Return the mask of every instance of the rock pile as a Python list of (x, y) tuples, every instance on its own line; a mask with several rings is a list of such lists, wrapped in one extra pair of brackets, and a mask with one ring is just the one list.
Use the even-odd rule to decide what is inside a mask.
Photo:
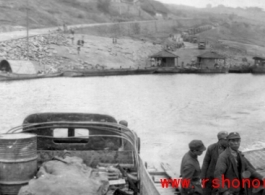
[(41, 70), (45, 73), (62, 72), (66, 70), (77, 70), (106, 69), (113, 69), (122, 67), (126, 68), (130, 67), (135, 68), (142, 68), (151, 65), (148, 56), (149, 56), (161, 50), (161, 45), (153, 45), (152, 43), (139, 41), (134, 41), (127, 39), (119, 39), (118, 43), (114, 44), (108, 38), (88, 36), (84, 39), (85, 43), (81, 50), (80, 55), (78, 54), (76, 41), (84, 37), (83, 35), (75, 35), (75, 42), (72, 43), (71, 37), (67, 34), (56, 31), (46, 35), (40, 35), (29, 38), (28, 46), (26, 38), (0, 42), (0, 59), (3, 58), (9, 60), (29, 60), (34, 62), (39, 65), (38, 70)]
[(25, 60), (30, 59), (28, 60), (39, 62), (41, 67), (45, 67), (45, 72), (54, 72), (58, 70), (59, 65), (64, 63), (65, 59), (61, 57), (55, 57), (56, 51), (51, 47), (51, 44), (62, 46), (69, 46), (68, 40), (66, 35), (59, 32), (52, 32), (52, 33), (45, 35), (34, 36), (29, 38), (29, 41), (27, 45), (27, 39), (25, 38), (6, 41), (0, 43), (0, 57), (9, 60)]

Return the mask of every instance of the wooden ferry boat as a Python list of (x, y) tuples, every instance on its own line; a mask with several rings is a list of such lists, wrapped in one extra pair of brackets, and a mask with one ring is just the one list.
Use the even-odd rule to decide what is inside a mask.
[[(10, 130), (5, 134), (0, 135), (1, 142), (0, 147), (0, 151), (7, 154), (0, 157), (0, 168), (2, 171), (0, 178), (0, 193), (6, 195), (17, 195), (21, 187), (25, 185), (36, 176), (36, 170), (42, 163), (59, 157), (63, 159), (66, 156), (76, 156), (82, 158), (85, 164), (90, 167), (95, 168), (100, 165), (104, 166), (118, 166), (122, 168), (122, 176), (118, 178), (109, 178), (109, 185), (117, 187), (123, 186), (122, 190), (127, 194), (142, 195), (169, 195), (178, 194), (177, 190), (173, 188), (162, 188), (160, 182), (159, 178), (168, 178), (172, 177), (168, 166), (162, 166), (166, 171), (158, 171), (147, 167), (140, 154), (140, 139), (135, 132), (124, 126), (117, 123), (116, 119), (111, 116), (98, 114), (72, 113), (39, 113), (26, 116), (22, 126), (17, 127)], [(22, 138), (20, 140), (20, 135), (36, 135), (36, 141)], [(131, 149), (124, 149), (124, 143), (128, 141), (131, 145)], [(114, 193), (110, 188), (106, 194), (111, 195)], [(36, 147), (36, 153), (33, 151), (35, 145)]]
[(213, 74), (224, 73), (228, 73), (228, 69), (224, 68), (211, 68), (213, 69), (200, 68), (198, 73), (203, 74)]
[(6, 60), (1, 60), (0, 65), (0, 81), (4, 81), (21, 80), (37, 79), (42, 78), (49, 78), (62, 76), (62, 73), (56, 72), (58, 73), (52, 73), (46, 74), (40, 73), (42, 74), (24, 74), (16, 73), (12, 72), (12, 69), (9, 62)]
[(219, 68), (221, 69), (217, 68), (213, 69), (201, 68), (183, 68), (185, 69), (181, 69), (180, 72), (181, 73), (185, 73), (200, 74), (215, 74), (224, 73), (228, 73), (228, 70), (227, 69)]
[(49, 78), (62, 76), (62, 73), (58, 73), (44, 74), (24, 74), (8, 73), (4, 73), (0, 72), (0, 81), (4, 81), (21, 80), (37, 79), (42, 78)]
[(147, 68), (145, 69), (113, 69), (103, 70), (105, 69), (99, 70), (79, 70), (65, 71), (63, 74), (63, 76), (70, 77), (89, 77), (106, 76), (110, 76), (129, 75), (134, 75), (149, 74), (153, 74), (156, 70), (156, 68)]
[(7, 73), (0, 73), (0, 81), (16, 80), (20, 80), (33, 79), (43, 78), (43, 75), (33, 74), (23, 74)]
[(265, 74), (265, 68), (263, 67), (254, 67), (251, 69), (251, 73), (254, 74)]
[(171, 74), (180, 73), (183, 71), (179, 68), (173, 67), (160, 67), (156, 69), (154, 73), (157, 74)]
[(244, 68), (238, 67), (240, 68), (236, 67), (232, 67), (234, 68), (229, 68), (229, 73), (251, 73), (252, 71), (252, 69), (250, 68)]

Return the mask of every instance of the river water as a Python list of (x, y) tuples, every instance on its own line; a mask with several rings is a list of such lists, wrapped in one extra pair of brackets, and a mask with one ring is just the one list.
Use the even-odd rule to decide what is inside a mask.
[[(57, 78), (8, 82), (0, 82), (0, 99), (1, 103), (0, 132), (4, 133), (10, 128), (20, 125), (25, 117), (30, 114), (40, 112), (77, 112), (96, 113), (112, 115), (118, 120), (124, 119), (128, 121), (129, 127), (136, 131), (141, 138), (141, 154), (145, 160), (156, 166), (162, 161), (167, 162), (174, 168), (175, 172), (179, 173), (179, 167), (182, 156), (188, 151), (188, 143), (193, 139), (201, 139), (206, 146), (217, 141), (217, 132), (223, 130), (240, 132), (242, 138), (241, 149), (261, 147), (265, 138), (265, 75), (258, 76), (250, 74), (220, 74), (214, 75), (177, 74), (173, 75), (152, 75), (82, 78)], [(203, 155), (198, 159), (202, 163)]]

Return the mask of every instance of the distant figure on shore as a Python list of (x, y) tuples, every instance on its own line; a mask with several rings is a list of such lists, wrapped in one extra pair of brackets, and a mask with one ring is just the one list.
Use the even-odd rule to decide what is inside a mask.
[(160, 58), (157, 62), (157, 66), (161, 66), (161, 62), (162, 63)]
[(84, 46), (85, 40), (84, 42), (84, 37), (83, 35), (81, 40), (80, 38), (77, 42), (77, 48), (78, 56), (80, 54), (81, 48), (82, 47)]
[(70, 29), (70, 32), (73, 36), (75, 33), (74, 29)]
[(72, 44), (74, 44), (74, 35), (75, 33), (73, 29), (70, 29), (70, 35), (71, 33), (70, 37), (72, 41)]
[(113, 44), (117, 44), (117, 38), (115, 37), (113, 37)]
[(151, 58), (151, 65), (153, 68), (156, 64), (156, 62), (154, 58)]
[(182, 68), (184, 68), (184, 62), (182, 60), (181, 67)]
[(73, 45), (74, 43), (74, 37), (75, 36), (71, 35), (70, 38), (72, 42)]
[(77, 50), (78, 56), (80, 53), (82, 43), (81, 40), (78, 40), (77, 43)]
[(84, 40), (84, 36), (82, 36), (81, 45), (83, 48), (85, 41)]
[(185, 45), (183, 41), (182, 44), (182, 46), (185, 50)]
[(67, 32), (67, 26), (64, 22), (63, 27), (63, 31), (66, 32)]

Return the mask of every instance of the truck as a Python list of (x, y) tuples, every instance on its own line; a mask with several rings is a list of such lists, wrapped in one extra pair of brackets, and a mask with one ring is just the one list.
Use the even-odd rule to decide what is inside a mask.
[(204, 41), (199, 41), (198, 44), (198, 49), (206, 49), (206, 42)]

